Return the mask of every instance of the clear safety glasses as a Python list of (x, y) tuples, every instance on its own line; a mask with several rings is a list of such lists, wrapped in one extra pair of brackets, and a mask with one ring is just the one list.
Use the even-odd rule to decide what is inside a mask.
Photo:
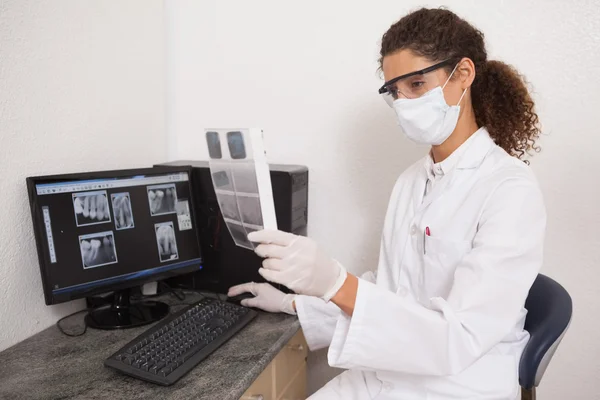
[(445, 66), (452, 64), (452, 60), (446, 60), (424, 69), (399, 76), (388, 81), (378, 90), (388, 105), (392, 108), (394, 100), (401, 98), (412, 99), (418, 98), (434, 88), (443, 84), (440, 80), (438, 75), (433, 72)]

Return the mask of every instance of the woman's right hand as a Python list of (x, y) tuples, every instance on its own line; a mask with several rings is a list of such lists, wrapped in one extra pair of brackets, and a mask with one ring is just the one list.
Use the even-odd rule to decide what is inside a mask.
[(245, 299), (240, 302), (242, 306), (258, 308), (268, 312), (284, 312), (292, 315), (296, 314), (294, 304), (295, 294), (286, 294), (267, 283), (260, 283), (250, 282), (234, 286), (230, 288), (227, 295), (230, 297), (236, 296), (248, 292), (256, 297)]

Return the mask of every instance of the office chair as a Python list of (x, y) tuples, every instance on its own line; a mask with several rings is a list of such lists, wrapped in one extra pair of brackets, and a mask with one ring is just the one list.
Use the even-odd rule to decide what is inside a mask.
[(536, 400), (536, 389), (549, 363), (568, 328), (572, 317), (572, 300), (567, 291), (559, 284), (545, 275), (539, 274), (529, 292), (525, 305), (528, 312), (525, 323), (525, 328), (530, 334), (530, 339), (521, 356), (519, 367), (519, 381), (521, 388), (521, 400)]

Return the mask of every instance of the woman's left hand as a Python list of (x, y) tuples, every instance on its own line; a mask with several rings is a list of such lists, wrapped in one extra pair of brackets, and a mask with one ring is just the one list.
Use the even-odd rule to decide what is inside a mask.
[(264, 230), (250, 233), (247, 238), (253, 242), (262, 243), (254, 250), (258, 255), (264, 258), (263, 265), (259, 272), (266, 280), (284, 285), (299, 294), (319, 297), (328, 301), (334, 296), (343, 284), (347, 275), (345, 268), (338, 262), (321, 251), (316, 242), (309, 238), (280, 231)]

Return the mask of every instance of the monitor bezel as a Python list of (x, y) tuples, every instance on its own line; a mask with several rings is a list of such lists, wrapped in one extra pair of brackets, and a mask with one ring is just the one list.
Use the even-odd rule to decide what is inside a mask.
[[(58, 304), (74, 300), (142, 285), (146, 283), (165, 279), (197, 271), (202, 267), (202, 251), (199, 244), (199, 228), (196, 224), (194, 192), (192, 186), (192, 166), (179, 166), (177, 167), (156, 167), (74, 173), (27, 177), (26, 180), (37, 252), (44, 295), (46, 305)], [(91, 288), (54, 294), (50, 283), (49, 270), (45, 241), (45, 229), (41, 207), (37, 207), (37, 197), (36, 184), (47, 183), (76, 180), (120, 178), (143, 175), (163, 175), (174, 174), (180, 172), (186, 172), (188, 176), (190, 212), (199, 252), (199, 262), (173, 270), (163, 271), (153, 274), (116, 283), (111, 283)], [(155, 265), (147, 269), (156, 267)]]

